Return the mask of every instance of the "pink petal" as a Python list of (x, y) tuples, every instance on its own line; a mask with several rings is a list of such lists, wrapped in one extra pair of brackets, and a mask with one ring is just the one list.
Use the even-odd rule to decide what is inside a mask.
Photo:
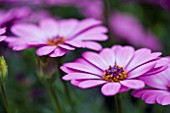
[(100, 55), (96, 53), (92, 52), (86, 52), (82, 54), (83, 58), (85, 59), (94, 65), (98, 67), (102, 70), (104, 70), (108, 68), (110, 66), (108, 65), (107, 64), (104, 60), (105, 59), (102, 59)]
[(112, 49), (104, 48), (106, 49), (102, 49), (100, 53), (100, 57), (101, 55), (102, 59), (104, 59), (104, 60), (107, 64), (109, 67), (110, 65), (113, 66), (115, 65), (115, 53), (110, 50)]
[(78, 87), (78, 85), (82, 82), (84, 81), (82, 80), (71, 80), (71, 84)]
[(65, 64), (64, 65), (64, 66), (69, 68), (72, 69), (85, 72), (88, 73), (94, 74), (100, 76), (102, 76), (103, 72), (97, 68), (91, 65), (86, 65), (78, 63), (67, 63)]
[(163, 89), (167, 90), (167, 86), (169, 85), (169, 81), (165, 78), (163, 73), (158, 73), (160, 74), (149, 76), (147, 76), (139, 78), (139, 79), (143, 81), (149, 86), (153, 87), (154, 88)]
[(40, 26), (45, 34), (47, 36), (45, 37), (53, 38), (51, 37), (56, 37), (58, 35), (59, 31), (59, 24), (53, 19), (46, 18), (46, 19), (41, 20), (40, 22)]
[(103, 79), (101, 77), (90, 74), (84, 73), (70, 73), (61, 78), (64, 80), (70, 80), (74, 79), (78, 80), (89, 79)]
[(56, 46), (44, 46), (39, 48), (38, 48), (36, 52), (38, 56), (41, 56), (50, 54), (51, 52), (55, 50)]
[(67, 51), (65, 49), (57, 48), (56, 48), (53, 53), (50, 54), (50, 57), (59, 57), (65, 55)]
[(71, 73), (75, 72), (75, 71), (64, 66), (61, 66), (60, 69), (66, 73)]
[(169, 105), (170, 103), (170, 95), (168, 95), (164, 97), (161, 103), (163, 105)]
[(43, 32), (39, 27), (38, 29), (38, 26), (31, 24), (17, 24), (15, 25), (11, 28), (11, 30), (12, 32), (17, 35), (21, 37), (30, 38), (34, 40), (39, 40), (36, 38), (42, 38), (40, 39), (45, 38), (45, 36)]
[(67, 45), (62, 44), (58, 46), (64, 49), (71, 50), (75, 50), (75, 48), (73, 47), (71, 47), (68, 45)]
[(138, 67), (130, 72), (128, 72), (128, 78), (133, 78), (138, 77), (144, 74), (152, 69), (153, 69), (156, 64), (156, 62), (151, 62), (146, 64), (145, 64)]
[(0, 36), (0, 42), (6, 39), (6, 36)]
[(152, 90), (150, 91), (155, 91), (151, 89), (138, 89), (140, 90), (136, 90), (132, 92), (132, 95), (137, 98), (141, 98), (143, 95), (144, 94), (149, 91)]
[(136, 51), (133, 58), (132, 59), (126, 68), (126, 71), (129, 71), (140, 65), (145, 63), (151, 60), (153, 60), (157, 58), (159, 58), (157, 57), (161, 55), (162, 54), (158, 52), (152, 53), (151, 54), (149, 49), (140, 49)]
[(87, 18), (89, 19), (86, 19), (80, 22), (78, 26), (77, 25), (77, 29), (74, 30), (71, 37), (74, 36), (79, 33), (82, 32), (82, 31), (87, 29), (93, 26), (95, 26), (101, 24), (101, 21), (96, 20), (91, 18)]
[(79, 24), (79, 21), (75, 19), (68, 19), (66, 20), (60, 20), (59, 22), (59, 26), (60, 26), (58, 35), (66, 37), (68, 40), (70, 36), (71, 37), (73, 34), (73, 33), (77, 28)]
[(121, 66), (126, 67), (126, 66), (132, 58), (134, 54), (134, 50), (135, 52), (134, 48), (133, 48), (129, 46), (125, 46), (115, 51), (116, 53), (116, 64)]
[(98, 51), (102, 49), (102, 47), (99, 43), (90, 41), (86, 41), (82, 43), (84, 44), (84, 48), (87, 48)]
[(160, 93), (160, 94), (156, 99), (157, 103), (162, 104), (160, 105), (164, 104), (162, 102), (165, 96), (169, 95), (169, 92), (164, 92)]
[(120, 81), (120, 83), (126, 87), (128, 87), (134, 89), (139, 89), (144, 87), (145, 85), (143, 81), (139, 80), (123, 80), (125, 81)]
[(118, 93), (120, 89), (121, 86), (120, 83), (106, 83), (106, 84), (102, 86), (101, 91), (103, 94), (103, 95), (108, 96), (112, 96)]
[(82, 82), (78, 85), (81, 89), (82, 87), (84, 89), (88, 88), (92, 88), (103, 84), (107, 82), (103, 80), (87, 80)]
[(157, 103), (156, 99), (160, 94), (156, 92), (146, 92), (142, 97), (142, 98), (146, 103), (151, 104)]
[(5, 33), (6, 32), (6, 28), (0, 28), (0, 35)]

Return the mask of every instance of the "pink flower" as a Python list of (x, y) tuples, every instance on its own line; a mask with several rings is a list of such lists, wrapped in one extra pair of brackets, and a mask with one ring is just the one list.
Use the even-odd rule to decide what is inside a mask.
[(144, 83), (143, 81), (138, 79), (139, 77), (144, 76), (149, 76), (150, 74), (154, 74), (159, 73), (167, 68), (167, 62), (170, 61), (166, 58), (160, 58), (161, 53), (160, 52), (156, 52), (152, 53), (150, 49), (145, 48), (139, 49), (135, 51), (133, 47), (129, 46), (121, 46), (117, 45), (110, 48), (106, 48), (104, 49), (98, 54), (94, 52), (86, 52), (82, 54), (83, 58), (80, 58), (75, 61), (70, 63), (66, 63), (62, 66), (61, 67), (62, 70), (68, 74), (63, 77), (63, 80), (71, 80), (71, 83), (77, 87), (85, 89), (94, 87), (102, 85), (101, 91), (104, 95), (109, 96), (115, 95), (115, 94), (126, 91), (130, 89), (139, 89), (144, 87)]
[(48, 55), (51, 57), (56, 57), (63, 56), (67, 51), (68, 50), (73, 50), (76, 48), (87, 48), (95, 50), (99, 50), (102, 48), (100, 44), (94, 41), (100, 41), (107, 40), (108, 37), (105, 34), (107, 31), (106, 27), (102, 26), (100, 21), (93, 19), (89, 18), (81, 21), (75, 19), (61, 20), (48, 19), (44, 19), (39, 22), (39, 25), (33, 24), (17, 24), (13, 26), (11, 30), (17, 37), (8, 37), (5, 41), (9, 43), (9, 46), (13, 48), (13, 50), (19, 51), (33, 47), (34, 47), (38, 48), (36, 52), (38, 56)]
[(0, 10), (0, 27), (4, 27), (9, 26), (9, 25), (14, 23), (14, 21), (27, 17), (30, 13), (30, 9), (26, 7), (22, 7), (20, 8), (14, 8), (8, 11), (4, 10)]
[(4, 39), (7, 37), (2, 35), (6, 32), (6, 28), (0, 28), (0, 42), (4, 40)]
[(128, 42), (128, 43), (138, 47), (144, 47), (149, 48), (155, 50), (160, 50), (162, 47), (161, 43), (156, 36), (155, 36), (149, 31), (144, 30), (143, 26), (140, 23), (136, 18), (131, 15), (120, 13), (116, 12), (118, 13), (113, 14), (110, 19), (110, 25), (112, 32), (114, 32), (119, 38), (120, 39), (124, 41)]
[(140, 98), (146, 102), (146, 103), (150, 104), (154, 104), (158, 103), (156, 104), (166, 105), (170, 104), (170, 66), (169, 68), (162, 72), (158, 74), (150, 76), (144, 77), (139, 78), (144, 81), (147, 85), (151, 87), (152, 88), (145, 88), (138, 90), (135, 91), (131, 94), (134, 96), (138, 98)]

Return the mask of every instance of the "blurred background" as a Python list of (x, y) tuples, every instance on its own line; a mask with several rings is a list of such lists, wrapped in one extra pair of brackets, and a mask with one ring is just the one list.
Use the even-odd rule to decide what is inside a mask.
[[(29, 22), (37, 24), (40, 19), (51, 17), (56, 18), (75, 18), (79, 19), (90, 18), (95, 18), (101, 20), (105, 26), (107, 26), (109, 30), (108, 34), (109, 40), (101, 43), (103, 47), (110, 47), (115, 44), (127, 45), (131, 45), (136, 48), (146, 47), (151, 49), (154, 51), (159, 51), (163, 52), (163, 56), (170, 56), (170, 0), (0, 0), (0, 26), (7, 26), (7, 34), (10, 35), (10, 27), (14, 24), (20, 22)], [(8, 48), (6, 42), (0, 42), (0, 55), (3, 55), (7, 61), (9, 69), (8, 77), (6, 81), (7, 94), (10, 106), (12, 107), (13, 113), (55, 113), (50, 99), (46, 90), (36, 75), (36, 65), (35, 60), (36, 58), (35, 49), (30, 49), (20, 52), (15, 52)], [(100, 87), (86, 90), (79, 89), (73, 86), (68, 82), (69, 89), (78, 113), (114, 113), (116, 112), (115, 108), (114, 97), (105, 97), (100, 92)], [(153, 105), (145, 104), (142, 100), (131, 97), (131, 91), (123, 93), (122, 92), (123, 108), (124, 113), (169, 113), (170, 109), (169, 106)], [(70, 113), (71, 109), (62, 86), (60, 76), (56, 75), (55, 88), (60, 102), (65, 113)], [(77, 49), (74, 51), (68, 52), (63, 58), (62, 62), (70, 62), (81, 56), (81, 53), (88, 50), (86, 49)], [(5, 113), (4, 106), (0, 98), (0, 113)]]

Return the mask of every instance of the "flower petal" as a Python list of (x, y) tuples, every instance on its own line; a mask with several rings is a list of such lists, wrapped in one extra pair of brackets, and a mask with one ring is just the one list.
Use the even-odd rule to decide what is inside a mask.
[(50, 54), (51, 52), (55, 50), (56, 46), (44, 46), (39, 48), (38, 48), (36, 52), (38, 56), (41, 56)]
[(101, 77), (90, 74), (84, 73), (70, 73), (61, 78), (64, 80), (70, 80), (74, 79), (78, 80), (89, 79), (103, 79)]
[(104, 59), (101, 58), (101, 56), (94, 52), (86, 52), (82, 54), (83, 58), (87, 60), (88, 61), (102, 70), (104, 70), (108, 68), (110, 66), (108, 65), (107, 64), (104, 60)]
[(100, 55), (102, 58), (103, 60), (104, 58), (104, 60), (107, 64), (109, 67), (110, 65), (113, 66), (115, 65), (115, 53), (110, 50), (112, 49), (106, 48), (101, 50)]
[(114, 52), (116, 52), (116, 64), (121, 66), (126, 67), (126, 66), (132, 58), (134, 54), (135, 51), (134, 48), (133, 48), (129, 46), (125, 46), (121, 48)]
[(78, 63), (67, 63), (63, 65), (65, 66), (65, 67), (76, 70), (81, 71), (88, 73), (94, 74), (100, 76), (102, 76), (103, 72), (96, 67), (95, 67), (92, 65), (86, 65)]
[(106, 83), (106, 84), (102, 86), (101, 91), (103, 94), (103, 95), (108, 96), (112, 96), (118, 93), (120, 89), (121, 86), (120, 83)]
[(128, 71), (128, 78), (133, 78), (138, 77), (145, 74), (147, 72), (154, 68), (154, 67), (156, 64), (156, 62), (152, 62), (145, 64), (138, 67), (133, 70), (132, 69), (129, 73)]
[(143, 81), (139, 80), (123, 80), (125, 81), (120, 81), (120, 83), (126, 87), (128, 87), (134, 89), (139, 89), (144, 87), (145, 85)]
[(92, 88), (106, 83), (106, 81), (102, 80), (88, 80), (81, 82), (78, 86), (81, 88), (85, 89), (88, 88)]
[(64, 55), (65, 53), (66, 55), (67, 50), (59, 48), (56, 48), (53, 53), (50, 54), (50, 57), (59, 57)]

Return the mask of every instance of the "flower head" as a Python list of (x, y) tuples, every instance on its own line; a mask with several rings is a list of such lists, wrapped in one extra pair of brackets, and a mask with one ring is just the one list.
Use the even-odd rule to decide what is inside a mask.
[(150, 85), (150, 88), (145, 88), (138, 90), (135, 91), (131, 94), (135, 97), (140, 98), (146, 102), (146, 103), (150, 104), (154, 104), (158, 103), (156, 104), (166, 105), (170, 104), (170, 66), (169, 68), (162, 72), (158, 74), (150, 76), (145, 77), (141, 77), (140, 79), (145, 82), (149, 87)]
[(106, 27), (102, 26), (101, 27), (101, 22), (91, 18), (80, 21), (75, 19), (61, 20), (55, 20), (51, 19), (47, 18), (49, 19), (44, 19), (40, 21), (39, 25), (29, 24), (17, 24), (13, 26), (11, 30), (17, 37), (9, 37), (5, 40), (10, 44), (8, 45), (14, 49), (12, 50), (22, 50), (33, 47), (37, 47), (38, 48), (36, 52), (38, 56), (48, 55), (51, 57), (56, 57), (63, 56), (67, 51), (68, 50), (73, 50), (76, 48), (87, 48), (95, 50), (99, 50), (102, 48), (101, 45), (93, 41), (100, 41), (107, 40), (108, 37), (105, 34), (107, 31)]
[(137, 89), (142, 88), (144, 87), (144, 83), (143, 81), (138, 79), (140, 77), (158, 73), (166, 69), (167, 67), (167, 62), (170, 60), (167, 58), (160, 58), (161, 53), (160, 52), (156, 52), (152, 53), (150, 49), (143, 48), (135, 51), (133, 47), (129, 46), (121, 46), (117, 45), (110, 48), (106, 48), (104, 49), (98, 54), (94, 52), (86, 52), (82, 54), (83, 58), (80, 58), (75, 61), (71, 63), (65, 63), (61, 68), (61, 69), (68, 74), (63, 77), (63, 80), (71, 80), (71, 83), (76, 86), (82, 88), (90, 88), (102, 85), (101, 91), (104, 95), (109, 96), (117, 94), (117, 93), (126, 91), (130, 89)]
[(132, 45), (139, 47), (144, 47), (149, 48), (155, 50), (160, 50), (162, 46), (161, 43), (156, 36), (153, 35), (150, 31), (144, 30), (143, 26), (140, 23), (134, 16), (127, 14), (116, 12), (118, 13), (113, 14), (110, 18), (110, 25), (111, 29), (119, 38), (119, 39), (123, 40)]
[(6, 32), (6, 28), (0, 28), (0, 42), (4, 40), (4, 39), (7, 37), (2, 35)]

